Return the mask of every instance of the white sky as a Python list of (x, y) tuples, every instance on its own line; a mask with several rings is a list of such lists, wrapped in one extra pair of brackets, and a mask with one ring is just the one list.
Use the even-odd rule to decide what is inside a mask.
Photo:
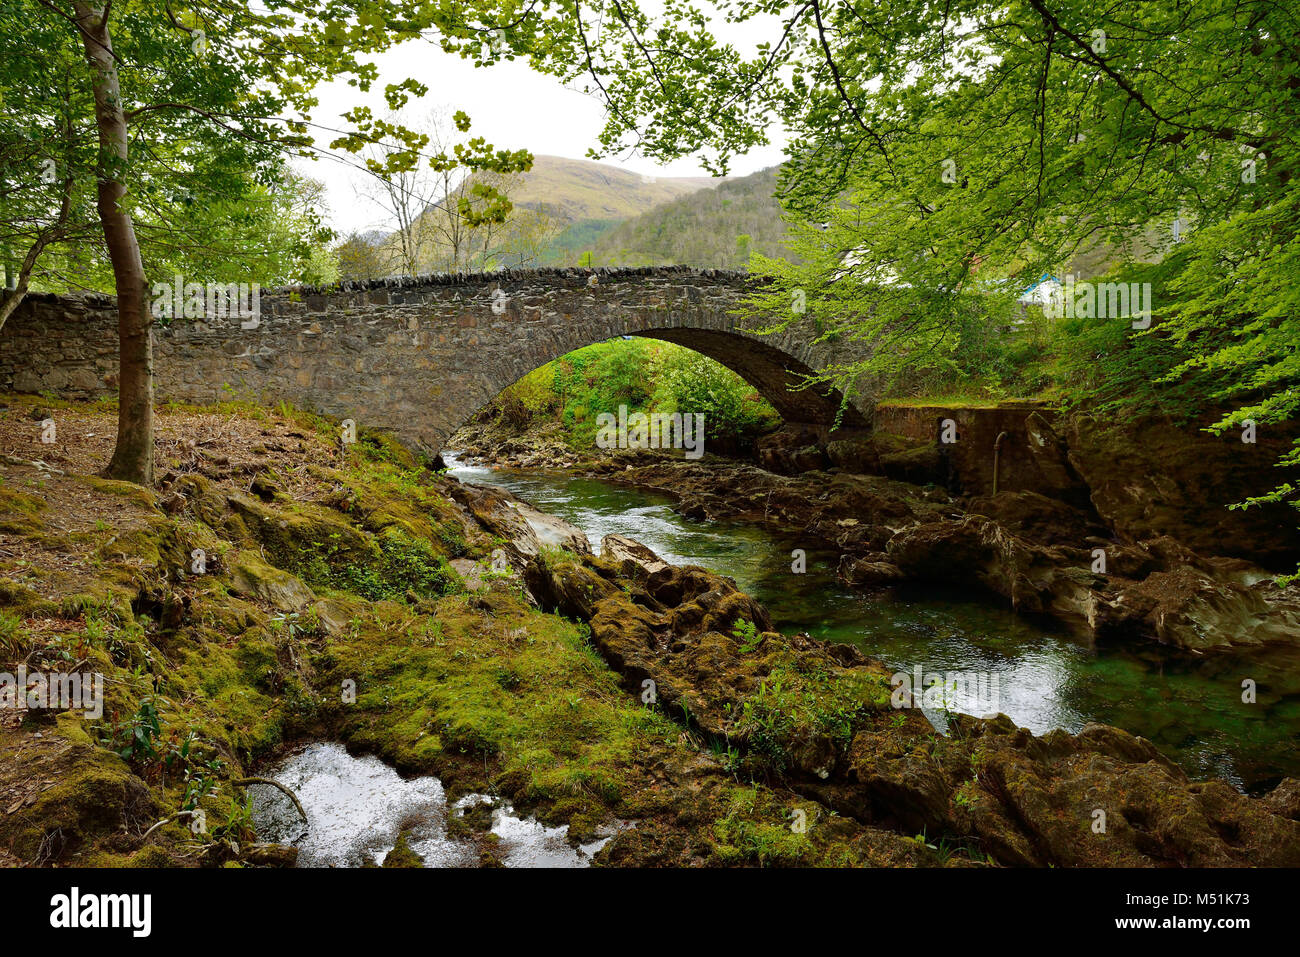
[[(446, 107), (448, 113), (463, 109), (474, 122), (469, 135), (481, 135), (497, 149), (527, 149), (533, 153), (584, 159), (587, 150), (595, 145), (603, 123), (604, 106), (597, 97), (564, 87), (557, 78), (532, 71), (521, 59), (480, 68), (427, 42), (415, 41), (400, 45), (375, 58), (380, 77), (367, 95), (344, 83), (324, 84), (316, 90), (321, 103), (313, 112), (313, 122), (329, 127), (345, 128), (340, 114), (356, 105), (367, 104), (379, 116), (387, 109), (382, 94), (383, 86), (411, 76), (430, 88), (423, 100), (411, 100), (407, 108), (415, 117), (434, 107)], [(326, 184), (329, 207), (328, 221), (339, 233), (376, 228), (392, 229), (380, 209), (356, 191), (367, 176), (348, 165), (325, 157), (314, 161), (296, 160), (298, 170)], [(600, 160), (644, 175), (667, 176), (709, 176), (693, 157), (661, 167), (638, 155)], [(734, 161), (729, 175), (745, 175), (781, 162), (784, 139), (773, 134), (773, 144)], [(333, 134), (315, 130), (318, 146), (325, 149)], [(353, 164), (357, 157), (342, 153)]]

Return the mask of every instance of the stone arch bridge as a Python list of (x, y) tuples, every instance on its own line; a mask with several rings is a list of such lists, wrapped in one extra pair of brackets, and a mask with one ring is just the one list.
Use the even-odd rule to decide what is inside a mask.
[[(772, 336), (757, 335), (736, 310), (754, 281), (742, 273), (674, 267), (516, 270), (474, 275), (446, 275), (344, 283), (334, 288), (297, 288), (262, 292), (258, 320), (231, 318), (177, 320), (155, 328), (155, 380), (158, 399), (206, 404), (238, 396), (266, 402), (283, 401), (388, 431), (433, 453), (472, 415), (518, 378), (571, 350), (619, 336), (642, 336), (674, 342), (714, 358), (744, 377), (792, 424), (810, 427), (822, 439), (833, 426), (841, 397), (830, 389), (799, 388), (803, 374), (860, 357), (859, 343), (819, 342), (805, 319)], [(115, 390), (117, 369), (116, 322), (113, 297), (33, 295), (22, 304), (0, 333), (0, 390), (98, 396)], [(868, 428), (872, 404), (860, 396), (847, 408), (836, 437)]]

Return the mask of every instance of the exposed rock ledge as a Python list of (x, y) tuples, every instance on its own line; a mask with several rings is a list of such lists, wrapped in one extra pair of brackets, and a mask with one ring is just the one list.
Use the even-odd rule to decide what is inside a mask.
[[(686, 517), (730, 518), (767, 524), (837, 552), (837, 572), (849, 585), (873, 589), (912, 580), (975, 585), (1003, 598), (1017, 612), (1054, 618), (1100, 642), (1151, 641), (1198, 654), (1276, 644), (1300, 644), (1300, 588), (1277, 583), (1300, 562), (1300, 529), (1285, 502), (1239, 510), (1227, 507), (1277, 484), (1276, 459), (1288, 448), (1295, 429), (1275, 428), (1253, 445), (1154, 415), (1117, 423), (1081, 414), (1058, 416), (1024, 402), (994, 408), (882, 407), (881, 421), (896, 431), (824, 442), (797, 426), (786, 426), (758, 442), (759, 468), (714, 457), (696, 464), (662, 451), (574, 452), (554, 428), (519, 433), (501, 421), (480, 423), (457, 434), (456, 441), (476, 459), (515, 468), (570, 468), (674, 495)], [(953, 417), (963, 438), (949, 446), (933, 441), (936, 416)], [(993, 446), (1001, 447), (1002, 492), (991, 495)]]
[(673, 461), (631, 466), (609, 464), (592, 470), (613, 481), (665, 491), (677, 497), (679, 511), (691, 518), (748, 520), (780, 529), (839, 552), (838, 573), (847, 583), (868, 589), (910, 580), (976, 585), (1007, 600), (1016, 611), (1055, 618), (1097, 641), (1148, 640), (1198, 653), (1279, 643), (1300, 643), (1300, 587), (1279, 585), (1271, 573), (1242, 559), (1201, 556), (1166, 535), (1137, 542), (1120, 542), (1088, 511), (1034, 492), (1015, 491), (961, 500), (942, 490), (883, 477), (821, 472), (782, 476), (748, 465), (712, 463), (707, 465)]
[(977, 844), (993, 860), (1006, 865), (1109, 866), (1294, 866), (1300, 863), (1300, 781), (1287, 778), (1265, 799), (1246, 797), (1221, 781), (1194, 782), (1143, 738), (1097, 723), (1074, 735), (1058, 730), (1038, 738), (1003, 715), (990, 719), (956, 716), (949, 736), (938, 735), (918, 708), (893, 709), (885, 666), (847, 645), (828, 645), (805, 635), (785, 636), (773, 631), (766, 610), (729, 581), (701, 568), (669, 566), (642, 544), (611, 535), (602, 543), (602, 556), (532, 557), (525, 568), (528, 585), (544, 606), (590, 623), (593, 643), (632, 694), (653, 688), (659, 702), (712, 738), (744, 751), (750, 771), (784, 775), (793, 787), (834, 811), (874, 826)]
[[(1300, 781), (1287, 777), (1265, 798), (1248, 797), (1221, 781), (1194, 781), (1146, 740), (1113, 727), (1093, 723), (1074, 735), (1060, 730), (1038, 737), (1001, 714), (990, 719), (956, 715), (947, 736), (937, 733), (918, 707), (894, 708), (890, 671), (852, 646), (777, 633), (765, 608), (728, 579), (696, 566), (673, 567), (641, 543), (611, 534), (595, 557), (588, 549), (511, 549), (514, 565), (541, 606), (590, 624), (592, 643), (630, 693), (664, 708), (722, 747), (740, 752), (737, 773), (776, 778), (829, 810), (874, 828), (973, 846), (999, 864), (1043, 866), (1300, 866)], [(480, 523), (491, 529), (515, 511), (507, 492), (464, 484), (455, 494)], [(609, 860), (619, 861), (619, 840), (635, 841), (633, 835), (614, 839)]]

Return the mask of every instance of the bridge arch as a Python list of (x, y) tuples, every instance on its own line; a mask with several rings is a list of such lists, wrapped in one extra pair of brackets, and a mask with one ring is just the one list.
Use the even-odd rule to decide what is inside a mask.
[[(855, 357), (844, 344), (819, 342), (813, 331), (796, 324), (774, 336), (759, 336), (736, 313), (753, 281), (745, 273), (673, 267), (629, 269), (540, 269), (469, 275), (440, 275), (262, 292), (257, 320), (218, 317), (175, 321), (155, 329), (155, 386), (159, 399), (208, 403), (239, 395), (269, 402), (284, 400), (326, 414), (391, 431), (433, 453), (479, 409), (528, 372), (575, 349), (623, 335), (648, 337), (676, 343), (714, 358), (749, 381), (788, 422), (828, 431), (833, 426), (841, 397), (830, 389), (799, 388), (802, 375)], [(116, 326), (111, 297), (32, 296), (11, 318), (0, 336), (0, 388), (94, 394), (111, 391), (116, 381)], [(840, 425), (843, 432), (867, 427), (871, 412), (862, 405), (849, 405)], [(73, 341), (76, 349), (53, 351)]]

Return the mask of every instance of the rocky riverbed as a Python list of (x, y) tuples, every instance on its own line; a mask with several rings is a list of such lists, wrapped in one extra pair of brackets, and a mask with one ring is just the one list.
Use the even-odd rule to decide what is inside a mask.
[[(939, 735), (915, 707), (897, 708), (888, 670), (852, 647), (775, 633), (765, 610), (727, 580), (700, 568), (671, 566), (634, 541), (611, 536), (602, 542), (599, 559), (582, 549), (531, 559), (522, 569), (529, 591), (543, 606), (590, 623), (594, 645), (631, 695), (652, 687), (663, 707), (736, 754), (734, 767), (743, 774), (779, 774), (791, 787), (834, 814), (895, 833), (919, 832), (981, 847), (996, 863), (1074, 866), (1091, 865), (1285, 863), (1300, 860), (1299, 783), (1288, 778), (1264, 800), (1247, 798), (1221, 782), (1193, 782), (1146, 741), (1109, 726), (1091, 725), (1075, 736), (1059, 731), (1037, 738), (1002, 716), (986, 719), (957, 715), (947, 736)], [(494, 497), (468, 486), (462, 494), (471, 512), (491, 517)]]
[[(1054, 619), (1100, 643), (1151, 642), (1198, 654), (1280, 644), (1300, 646), (1300, 589), (1278, 573), (1294, 571), (1300, 555), (1292, 509), (1232, 511), (1227, 507), (1275, 481), (1265, 457), (1276, 449), (1240, 455), (1231, 446), (1154, 419), (1145, 425), (1148, 443), (1134, 442), (1131, 429), (1083, 426), (1078, 418), (1051, 425), (1039, 412), (1022, 413), (1026, 460), (1012, 476), (1022, 487), (973, 495), (964, 486), (982, 486), (982, 471), (939, 443), (911, 444), (894, 435), (810, 445), (801, 436), (778, 432), (759, 446), (761, 465), (721, 459), (693, 462), (663, 451), (577, 452), (555, 440), (467, 430), (454, 439), (476, 461), (517, 468), (559, 467), (673, 495), (683, 516), (753, 522), (792, 532), (839, 552), (839, 576), (850, 585), (870, 589), (907, 581), (963, 583), (980, 587), (1023, 614)], [(1118, 482), (1108, 463), (1128, 478)]]

